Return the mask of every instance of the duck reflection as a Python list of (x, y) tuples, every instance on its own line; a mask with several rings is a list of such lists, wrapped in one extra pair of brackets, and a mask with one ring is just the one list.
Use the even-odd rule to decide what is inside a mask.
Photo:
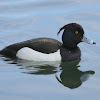
[[(29, 70), (28, 71), (24, 73), (31, 74), (42, 75), (55, 74), (56, 79), (63, 85), (71, 89), (77, 88), (77, 87), (81, 86), (84, 81), (88, 80), (89, 77), (95, 73), (96, 72), (89, 70), (91, 71), (82, 71), (77, 68), (81, 67), (78, 65), (81, 60), (81, 59), (78, 60), (66, 62), (37, 62), (39, 63), (35, 62), (30, 62), (32, 63), (28, 62), (24, 62), (20, 63), (22, 67), (22, 64), (24, 66), (28, 66), (23, 68), (23, 67), (21, 68)], [(54, 73), (59, 73), (60, 71), (60, 74), (56, 74)]]
[[(81, 86), (84, 81), (88, 80), (89, 77), (95, 73), (96, 72), (89, 70), (91, 71), (82, 71), (77, 68), (81, 66), (78, 66), (78, 62), (79, 64), (80, 60), (74, 60), (76, 61), (66, 62), (62, 62), (60, 66), (62, 71), (60, 75), (61, 76), (57, 76), (56, 74), (56, 79), (63, 85), (71, 89), (77, 88), (77, 87)], [(61, 78), (58, 78), (59, 77)]]
[(77, 88), (82, 85), (83, 82), (87, 80), (88, 80), (89, 77), (95, 73), (95, 72), (90, 70), (88, 71), (82, 71), (79, 69), (77, 69), (81, 66), (78, 65), (81, 60), (81, 59), (73, 61), (65, 62), (35, 62), (31, 61), (19, 60), (7, 60), (7, 59), (4, 61), (9, 61), (11, 65), (12, 64), (17, 64), (17, 66), (21, 66), (18, 68), (22, 69), (26, 69), (24, 70), (25, 72), (23, 73), (31, 74), (40, 75), (44, 75), (55, 74), (56, 79), (64, 86), (65, 86), (71, 89)]
[(21, 69), (26, 69), (26, 72), (23, 72), (29, 74), (44, 75), (54, 74), (57, 73), (60, 69), (60, 67), (59, 67), (61, 63), (62, 62), (34, 62), (30, 61), (32, 62), (28, 61), (29, 62), (25, 61), (23, 61), (17, 64), (20, 66), (22, 66)]

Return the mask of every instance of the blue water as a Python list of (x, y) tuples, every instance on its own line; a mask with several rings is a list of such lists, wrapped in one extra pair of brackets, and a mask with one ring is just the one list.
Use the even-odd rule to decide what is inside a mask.
[(99, 100), (100, 98), (100, 67), (100, 60), (99, 62), (100, 56), (100, 20), (100, 1), (98, 0), (90, 0), (92, 1), (82, 0), (78, 1), (72, 0), (38, 0), (40, 1), (34, 0), (0, 0), (0, 49), (2, 49), (7, 46), (11, 44), (19, 42), (30, 39), (41, 37), (49, 37), (54, 38), (60, 41), (61, 41), (61, 33), (58, 37), (57, 34), (58, 30), (64, 25), (68, 23), (74, 22), (78, 23), (82, 25), (85, 31), (86, 36), (89, 38), (94, 40), (97, 44), (95, 45), (91, 45), (84, 43), (79, 44), (79, 46), (82, 52), (82, 56), (80, 60), (73, 61), (64, 63), (65, 62), (36, 62), (20, 60), (6, 58), (4, 57), (0, 57), (0, 99), (3, 100), (67, 100), (65, 99), (72, 100)]

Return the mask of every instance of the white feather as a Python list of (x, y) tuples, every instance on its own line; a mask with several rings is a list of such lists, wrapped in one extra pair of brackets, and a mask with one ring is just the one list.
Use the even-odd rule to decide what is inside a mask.
[(59, 50), (56, 52), (48, 54), (45, 54), (34, 50), (28, 47), (23, 47), (25, 48), (22, 48), (17, 52), (16, 56), (21, 59), (31, 60), (36, 61), (61, 61), (61, 59), (60, 50)]

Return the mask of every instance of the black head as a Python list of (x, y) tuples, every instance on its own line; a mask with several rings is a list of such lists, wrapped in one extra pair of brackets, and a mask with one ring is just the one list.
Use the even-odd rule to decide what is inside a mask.
[(63, 28), (64, 30), (62, 37), (63, 45), (68, 48), (76, 48), (78, 43), (80, 43), (82, 41), (84, 33), (84, 31), (81, 25), (80, 25), (76, 23), (72, 23), (68, 24), (64, 26), (59, 30), (58, 35)]

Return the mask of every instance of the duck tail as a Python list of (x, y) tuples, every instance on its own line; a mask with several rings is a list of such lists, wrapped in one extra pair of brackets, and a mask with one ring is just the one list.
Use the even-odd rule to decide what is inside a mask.
[(0, 50), (0, 54), (2, 54), (2, 50)]

